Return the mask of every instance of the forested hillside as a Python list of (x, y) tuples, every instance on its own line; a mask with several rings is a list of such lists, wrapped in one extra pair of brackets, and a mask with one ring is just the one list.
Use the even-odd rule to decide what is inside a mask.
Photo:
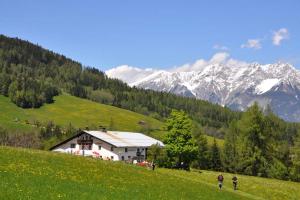
[[(78, 97), (85, 98), (98, 102), (119, 107), (152, 116), (158, 119), (162, 119), (169, 115), (172, 109), (184, 110), (196, 121), (204, 126), (216, 128), (227, 127), (230, 121), (240, 118), (240, 113), (232, 111), (226, 108), (203, 101), (192, 98), (186, 98), (167, 93), (157, 92), (135, 88), (131, 88), (126, 84), (118, 80), (108, 78), (105, 74), (97, 69), (83, 66), (79, 63), (60, 55), (42, 48), (29, 42), (14, 38), (9, 38), (0, 34), (0, 94), (7, 96), (18, 106), (24, 108), (37, 108), (46, 103), (52, 103), (54, 96), (59, 95), (62, 91)], [(213, 131), (208, 128), (208, 133)]]

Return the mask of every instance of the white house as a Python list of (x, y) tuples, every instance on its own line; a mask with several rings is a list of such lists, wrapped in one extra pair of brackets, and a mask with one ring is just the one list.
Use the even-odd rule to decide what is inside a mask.
[(84, 130), (78, 134), (56, 145), (49, 150), (53, 151), (78, 155), (98, 157), (107, 160), (112, 160), (116, 161), (121, 160), (130, 161), (134, 160), (141, 161), (145, 160), (147, 156), (147, 148), (154, 144), (158, 144), (162, 147), (165, 145), (160, 141), (140, 133), (127, 132), (111, 131), (90, 131)]

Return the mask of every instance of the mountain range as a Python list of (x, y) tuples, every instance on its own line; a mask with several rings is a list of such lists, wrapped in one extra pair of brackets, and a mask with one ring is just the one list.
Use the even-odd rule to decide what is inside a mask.
[(243, 63), (225, 62), (217, 63), (207, 63), (196, 69), (189, 68), (188, 70), (177, 69), (165, 70), (145, 69), (126, 66), (122, 66), (106, 71), (106, 74), (111, 77), (120, 79), (132, 86), (151, 90), (168, 92), (183, 96), (197, 98), (228, 107), (234, 110), (238, 110), (243, 111), (255, 102), (258, 102), (261, 107), (266, 109), (269, 105), (276, 114), (287, 121), (300, 121), (300, 71), (290, 64), (278, 62), (273, 64)]

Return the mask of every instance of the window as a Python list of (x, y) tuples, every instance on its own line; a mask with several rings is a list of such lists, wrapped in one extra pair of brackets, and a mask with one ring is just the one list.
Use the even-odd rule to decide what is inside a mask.
[(115, 150), (114, 149), (112, 145), (111, 147), (111, 151)]
[(98, 145), (98, 150), (101, 150), (101, 145)]
[(129, 149), (125, 148), (125, 152), (128, 152), (128, 150)]
[(70, 148), (76, 148), (76, 144), (72, 143), (71, 145), (70, 143)]
[(122, 161), (124, 161), (124, 156), (121, 157)]
[(88, 148), (90, 150), (92, 150), (92, 145), (89, 145)]
[(137, 152), (141, 151), (139, 150), (141, 149), (137, 148)]
[(128, 159), (131, 159), (131, 156), (128, 156)]
[(115, 159), (114, 158), (114, 156), (111, 156), (111, 160)]

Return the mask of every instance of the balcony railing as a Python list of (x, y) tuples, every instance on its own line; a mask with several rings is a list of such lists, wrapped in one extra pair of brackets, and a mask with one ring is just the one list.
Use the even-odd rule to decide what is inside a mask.
[(91, 139), (79, 139), (78, 138), (77, 143), (81, 145), (82, 144), (86, 144), (84, 145), (88, 144), (92, 144), (93, 142), (93, 140)]

